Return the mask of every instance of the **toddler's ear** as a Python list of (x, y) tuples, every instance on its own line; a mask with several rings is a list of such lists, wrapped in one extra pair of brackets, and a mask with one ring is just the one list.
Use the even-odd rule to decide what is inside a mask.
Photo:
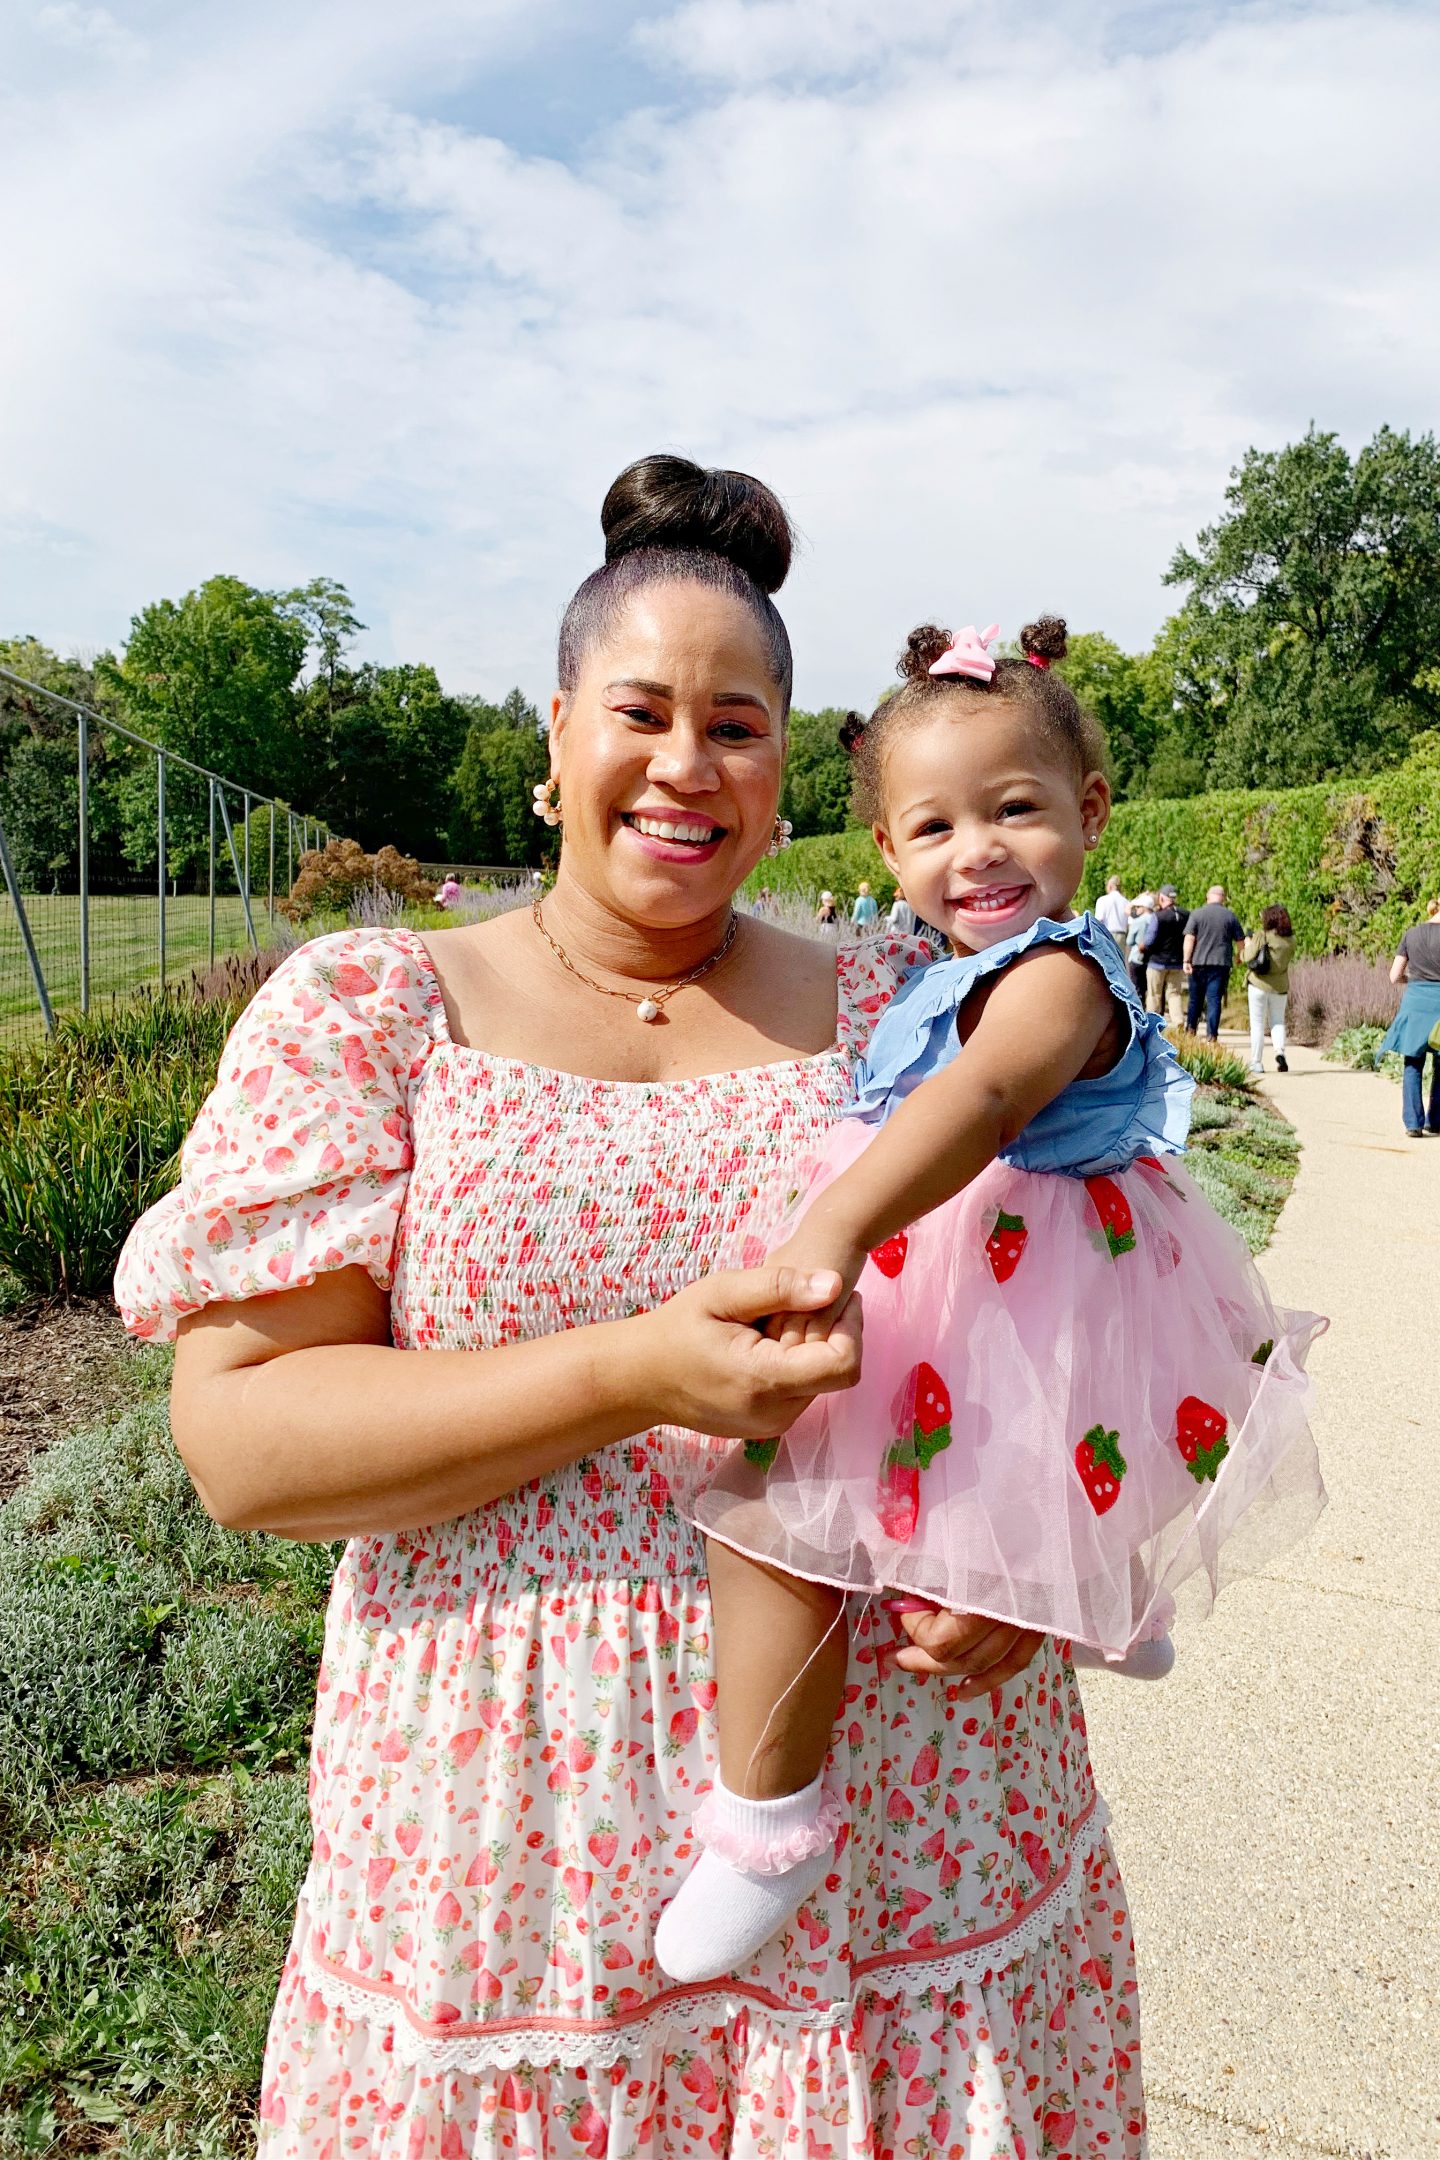
[(892, 875), (899, 879), (900, 874), (898, 858), (888, 833), (877, 823), (872, 826), (872, 837)]
[(1104, 774), (1097, 771), (1086, 775), (1083, 781), (1080, 800), (1081, 820), (1086, 832), (1098, 838), (1108, 824), (1112, 807), (1111, 785)]

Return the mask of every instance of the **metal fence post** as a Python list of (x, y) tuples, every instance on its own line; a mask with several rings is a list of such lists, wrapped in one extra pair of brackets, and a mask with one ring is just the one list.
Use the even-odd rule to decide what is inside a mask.
[(212, 776), (209, 781), (209, 842), (208, 857), (209, 879), (209, 966), (214, 968), (216, 951), (216, 783)]
[(293, 854), (294, 822), (293, 813), (287, 804), (286, 808), (287, 816), (287, 889), (293, 890), (294, 879), (293, 870)]
[(158, 974), (161, 991), (165, 989), (167, 957), (166, 945), (167, 857), (165, 782), (165, 760), (163, 752), (158, 752), (157, 759), (158, 952)]
[(244, 811), (244, 886), (247, 902), (247, 920), (248, 918), (248, 903), (251, 887), (250, 844), (250, 796), (248, 791), (242, 791)]
[(269, 859), (268, 880), (268, 915), (273, 926), (275, 915), (275, 850), (276, 804), (273, 798), (269, 805), (269, 836), (268, 855)]
[(0, 823), (0, 870), (16, 914), (27, 959), (47, 1034), (54, 1033), (54, 1014), (18, 883), (13, 869), (3, 828)]
[(79, 940), (80, 972), (80, 1010), (88, 1014), (90, 998), (89, 833), (88, 828), (88, 717), (82, 710), (78, 723), (78, 811), (80, 935)]
[[(237, 886), (241, 885), (241, 866), (236, 847), (223, 787), (219, 787), (214, 790), (218, 796), (233, 871), (237, 881)], [(242, 910), (252, 950), (258, 951), (258, 943), (251, 914), (249, 891), (241, 886)]]

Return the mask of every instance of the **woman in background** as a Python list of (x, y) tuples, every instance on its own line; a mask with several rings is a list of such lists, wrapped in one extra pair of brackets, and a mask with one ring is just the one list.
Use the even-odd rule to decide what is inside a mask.
[[(1406, 985), (1398, 1015), (1380, 1046), (1381, 1051), (1398, 1051), (1404, 1060), (1402, 1110), (1406, 1132), (1410, 1137), (1440, 1136), (1440, 1013), (1440, 896), (1429, 901), (1426, 921), (1404, 932), (1389, 974), (1393, 983)], [(1427, 1122), (1424, 1100), (1424, 1070), (1427, 1053), (1433, 1057)]]
[(1268, 1026), (1276, 1055), (1277, 1071), (1288, 1072), (1286, 1024), (1289, 968), (1293, 957), (1295, 941), (1289, 912), (1279, 904), (1264, 909), (1259, 930), (1244, 940), (1240, 959), (1246, 967), (1251, 1041), (1250, 1071), (1257, 1074), (1263, 1071), (1263, 1046)]

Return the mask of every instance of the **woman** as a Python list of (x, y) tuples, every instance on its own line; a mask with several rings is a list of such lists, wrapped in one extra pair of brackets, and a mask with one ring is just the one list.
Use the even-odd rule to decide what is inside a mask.
[[(1404, 1060), (1401, 1109), (1408, 1136), (1440, 1135), (1440, 1017), (1440, 900), (1440, 896), (1428, 902), (1426, 922), (1409, 927), (1402, 937), (1389, 973), (1392, 983), (1406, 985), (1399, 1012), (1379, 1047), (1381, 1051), (1398, 1051)], [(1427, 1054), (1433, 1057), (1427, 1122), (1424, 1098), (1424, 1070)]]
[(132, 1234), (117, 1291), (137, 1333), (179, 1331), (173, 1405), (176, 1440), (209, 1512), (228, 1525), (347, 1542), (329, 1607), (312, 1756), (313, 1851), (267, 2046), (262, 2094), (264, 2160), (457, 2160), (474, 2154), (660, 2160), (941, 2150), (971, 2160), (1045, 2151), (1136, 2160), (1144, 2141), (1130, 1922), (1090, 1771), (1075, 1676), (1048, 1640), (935, 1610), (858, 1617), (833, 1770), (851, 1814), (831, 1872), (790, 1929), (728, 1980), (677, 1989), (656, 1972), (652, 1930), (691, 1861), (690, 1814), (716, 1772), (708, 1596), (697, 1540), (674, 1506), (724, 1447), (697, 1432), (764, 1438), (858, 1372), (858, 1318), (783, 1351), (754, 1325), (775, 1310), (821, 1310), (835, 1278), (797, 1284), (760, 1265), (758, 1197), (780, 1190), (853, 1094), (851, 1057), (919, 946), (891, 941), (857, 956), (734, 913), (734, 896), (775, 832), (791, 674), (789, 640), (771, 601), (790, 557), (785, 515), (758, 482), (657, 457), (623, 473), (606, 499), (607, 566), (583, 583), (563, 620), (547, 802), (563, 834), (556, 885), (534, 908), (422, 937), (402, 929), (340, 932), (292, 955), (238, 1026), (184, 1157), (184, 1182)]
[(1247, 970), (1246, 982), (1250, 1021), (1251, 1048), (1250, 1071), (1257, 1074), (1263, 1072), (1263, 1048), (1267, 1026), (1275, 1049), (1277, 1071), (1288, 1072), (1286, 1022), (1289, 969), (1294, 952), (1295, 940), (1289, 912), (1279, 904), (1267, 907), (1262, 913), (1260, 930), (1243, 940), (1240, 957)]
[(839, 922), (839, 911), (833, 893), (828, 890), (822, 890), (815, 912), (815, 922), (822, 927), (831, 927)]

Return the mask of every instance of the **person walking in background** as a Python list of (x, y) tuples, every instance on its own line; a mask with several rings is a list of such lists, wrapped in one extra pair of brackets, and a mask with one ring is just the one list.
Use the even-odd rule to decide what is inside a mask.
[(438, 908), (449, 908), (462, 892), (461, 882), (452, 874), (448, 874), (436, 893), (434, 903)]
[(892, 934), (908, 935), (915, 931), (917, 920), (913, 909), (902, 892), (898, 889), (888, 914), (887, 925)]
[(1126, 951), (1128, 972), (1142, 1004), (1147, 994), (1146, 960), (1138, 942), (1145, 923), (1156, 907), (1156, 895), (1147, 890), (1137, 895), (1129, 904), (1129, 918), (1126, 933)]
[(839, 919), (838, 910), (833, 893), (828, 890), (822, 890), (815, 913), (815, 921), (820, 925), (828, 927), (837, 924)]
[(1179, 1028), (1184, 1018), (1183, 996), (1186, 930), (1190, 915), (1176, 904), (1176, 889), (1171, 885), (1162, 885), (1156, 894), (1157, 906), (1142, 924), (1138, 944), (1146, 963), (1146, 1006), (1149, 1013), (1166, 1013), (1169, 1025)]
[(856, 928), (862, 931), (872, 929), (878, 920), (879, 908), (868, 881), (861, 881), (851, 912), (851, 921)]
[(1113, 875), (1107, 881), (1105, 893), (1101, 896), (1094, 910), (1096, 917), (1122, 947), (1125, 942), (1129, 924), (1131, 903), (1122, 891), (1120, 877)]
[[(1426, 921), (1404, 932), (1389, 974), (1393, 983), (1406, 985), (1399, 1012), (1379, 1047), (1381, 1051), (1396, 1051), (1404, 1058), (1402, 1108), (1405, 1130), (1411, 1137), (1440, 1136), (1440, 896), (1429, 901)], [(1424, 1072), (1427, 1053), (1432, 1059), (1427, 1121), (1424, 1099)]]
[(1277, 1070), (1288, 1072), (1286, 1053), (1286, 1010), (1289, 984), (1288, 976), (1295, 945), (1292, 921), (1284, 906), (1276, 904), (1264, 909), (1259, 930), (1244, 940), (1240, 960), (1247, 968), (1247, 996), (1249, 1008), (1251, 1045), (1250, 1071), (1262, 1073), (1264, 1037), (1268, 1027), (1275, 1050)]
[(1186, 924), (1182, 952), (1184, 968), (1190, 979), (1186, 1027), (1196, 1032), (1203, 1002), (1208, 1034), (1212, 1041), (1218, 1039), (1223, 1001), (1234, 961), (1234, 946), (1246, 936), (1242, 924), (1227, 904), (1224, 886), (1216, 884), (1208, 888), (1205, 905), (1191, 912)]

